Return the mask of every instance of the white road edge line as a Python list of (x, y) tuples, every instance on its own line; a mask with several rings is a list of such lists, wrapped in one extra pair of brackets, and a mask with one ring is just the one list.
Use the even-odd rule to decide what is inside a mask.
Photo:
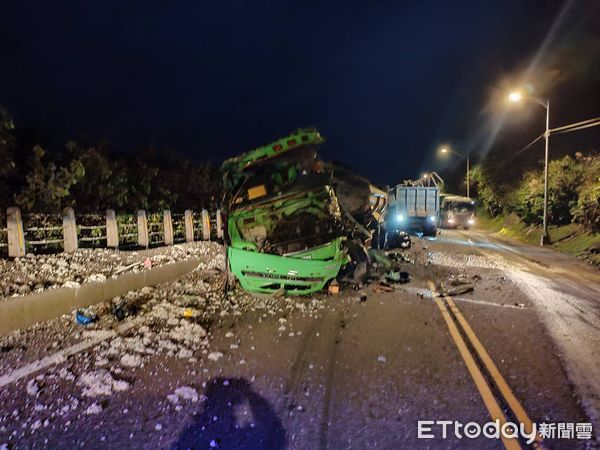
[(85, 350), (105, 340), (113, 337), (128, 330), (139, 322), (137, 319), (122, 325), (116, 331), (108, 330), (97, 330), (98, 335), (84, 341), (66, 348), (56, 353), (33, 362), (15, 370), (5, 375), (0, 376), (0, 389), (23, 378), (35, 372), (55, 364), (63, 363), (70, 356)]

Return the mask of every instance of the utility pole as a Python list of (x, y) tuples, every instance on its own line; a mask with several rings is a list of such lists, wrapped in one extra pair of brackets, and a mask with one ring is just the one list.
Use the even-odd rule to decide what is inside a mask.
[(531, 99), (546, 109), (546, 127), (544, 135), (545, 141), (545, 154), (544, 177), (544, 189), (543, 212), (543, 227), (540, 245), (542, 246), (545, 244), (549, 243), (548, 226), (547, 218), (548, 210), (548, 175), (549, 153), (549, 138), (551, 130), (549, 124), (550, 101), (548, 98), (545, 102), (538, 98), (532, 96), (524, 97), (520, 91), (513, 91), (508, 96), (508, 100), (513, 103), (521, 102), (524, 99)]
[(549, 153), (549, 139), (550, 133), (549, 120), (550, 102), (548, 98), (545, 105), (546, 111), (546, 129), (544, 134), (545, 142), (545, 157), (544, 180), (544, 194), (543, 217), (543, 230), (540, 245), (544, 246), (543, 245), (549, 242), (549, 239), (547, 223), (548, 195), (548, 175)]
[(466, 174), (466, 187), (467, 197), (470, 197), (470, 159), (469, 161), (470, 156), (471, 155), (467, 154), (466, 161), (466, 165), (467, 169)]

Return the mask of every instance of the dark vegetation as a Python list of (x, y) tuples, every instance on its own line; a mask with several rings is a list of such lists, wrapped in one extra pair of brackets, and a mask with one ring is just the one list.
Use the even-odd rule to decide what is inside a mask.
[[(182, 157), (172, 150), (161, 150), (151, 147), (125, 152), (112, 152), (108, 144), (101, 142), (93, 146), (70, 140), (63, 148), (48, 150), (32, 136), (19, 134), (8, 112), (0, 106), (0, 214), (4, 214), (6, 207), (13, 205), (21, 207), (24, 212), (58, 213), (65, 207), (72, 207), (79, 213), (102, 213), (109, 208), (122, 212), (134, 212), (139, 209), (158, 211), (168, 208), (178, 212), (186, 209), (215, 208), (219, 200), (220, 182), (216, 168), (209, 163), (197, 162)], [(594, 154), (588, 156), (579, 153), (552, 160), (549, 167), (549, 223), (555, 225), (578, 224), (590, 232), (600, 232), (600, 155)], [(507, 183), (505, 175), (499, 176), (497, 165), (483, 163), (474, 167), (471, 172), (472, 192), (490, 217), (514, 214), (526, 225), (538, 225), (542, 222), (543, 200), (543, 169), (527, 170), (519, 181)]]
[(33, 136), (20, 134), (8, 112), (0, 106), (0, 201), (1, 217), (8, 206), (19, 206), (25, 212), (59, 213), (64, 207), (73, 207), (78, 214), (92, 213), (103, 214), (106, 209), (115, 209), (117, 213), (134, 212), (139, 209), (158, 211), (168, 208), (174, 211), (189, 209), (214, 208), (219, 199), (220, 182), (216, 168), (209, 163), (197, 162), (183, 157), (169, 149), (159, 150), (151, 146), (131, 151), (113, 152), (107, 143), (101, 142), (94, 145), (73, 141), (68, 142), (63, 148), (46, 149), (43, 142), (38, 142)]
[[(600, 232), (600, 155), (596, 154), (585, 156), (579, 152), (572, 156), (567, 155), (549, 162), (548, 201), (548, 222), (553, 225), (578, 224), (589, 232)], [(473, 168), (471, 172), (472, 191), (478, 199), (481, 206), (490, 217), (513, 214), (519, 217), (525, 225), (537, 225), (542, 224), (544, 187), (543, 178), (543, 169), (526, 171), (518, 182), (513, 184), (503, 184), (493, 173), (493, 168), (486, 167), (485, 163)]]

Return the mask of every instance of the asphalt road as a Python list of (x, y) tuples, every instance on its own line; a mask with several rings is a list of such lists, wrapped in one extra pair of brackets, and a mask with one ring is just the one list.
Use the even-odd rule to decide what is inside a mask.
[[(75, 410), (62, 416), (51, 413), (62, 397), (77, 397), (85, 404), (76, 383), (63, 383), (49, 394), (40, 393), (33, 398), (25, 393), (27, 382), (39, 372), (2, 388), (0, 407), (0, 445), (5, 442), (12, 448), (288, 448), (292, 449), (505, 448), (501, 440), (482, 437), (472, 439), (450, 433), (443, 439), (440, 427), (433, 430), (434, 438), (419, 439), (418, 421), (454, 421), (484, 424), (490, 421), (490, 403), (495, 401), (508, 421), (515, 421), (515, 414), (483, 360), (475, 355), (472, 368), (451, 333), (444, 311), (450, 311), (448, 300), (431, 294), (456, 279), (474, 283), (474, 291), (450, 296), (529, 418), (536, 423), (593, 423), (592, 440), (572, 438), (543, 439), (546, 448), (598, 448), (600, 393), (600, 272), (568, 257), (533, 247), (511, 244), (477, 231), (443, 231), (436, 239), (416, 240), (409, 254), (415, 262), (405, 264), (412, 277), (411, 283), (396, 286), (392, 292), (378, 292), (373, 284), (358, 292), (347, 288), (336, 296), (319, 295), (312, 299), (291, 300), (307, 305), (318, 304), (319, 308), (247, 309), (239, 314), (215, 314), (210, 324), (210, 349), (189, 360), (158, 354), (119, 375), (131, 383), (131, 389), (102, 398), (100, 412), (87, 415)], [(172, 403), (166, 398), (178, 386), (190, 386), (202, 396), (198, 401)], [(481, 373), (493, 400), (475, 382), (473, 371)], [(460, 334), (470, 355), (477, 351), (463, 330)], [(207, 359), (207, 351), (224, 354), (217, 362)], [(80, 359), (92, 358), (93, 348), (79, 355)], [(31, 431), (32, 418), (45, 424)], [(456, 314), (447, 318), (457, 327)]]

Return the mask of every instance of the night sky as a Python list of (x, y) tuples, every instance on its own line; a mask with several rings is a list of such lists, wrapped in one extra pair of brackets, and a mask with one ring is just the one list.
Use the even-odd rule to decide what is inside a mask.
[[(12, 113), (18, 126), (37, 129), (48, 147), (61, 147), (68, 139), (109, 140), (115, 150), (126, 151), (152, 143), (161, 148), (169, 146), (197, 160), (221, 161), (226, 157), (260, 146), (303, 126), (316, 126), (327, 139), (322, 154), (325, 159), (342, 161), (382, 184), (417, 177), (425, 170), (437, 170), (451, 177), (459, 168), (460, 160), (440, 161), (435, 150), (443, 142), (477, 157), (513, 153), (543, 131), (543, 112), (533, 104), (510, 112), (503, 123), (501, 107), (494, 102), (512, 84), (527, 81), (534, 86), (536, 95), (552, 98), (554, 126), (600, 116), (600, 1), (408, 1), (404, 2), (170, 1), (147, 0), (138, 2), (114, 1), (3, 2), (0, 18), (0, 103)], [(553, 141), (556, 153), (600, 148), (600, 135), (594, 131)]]

